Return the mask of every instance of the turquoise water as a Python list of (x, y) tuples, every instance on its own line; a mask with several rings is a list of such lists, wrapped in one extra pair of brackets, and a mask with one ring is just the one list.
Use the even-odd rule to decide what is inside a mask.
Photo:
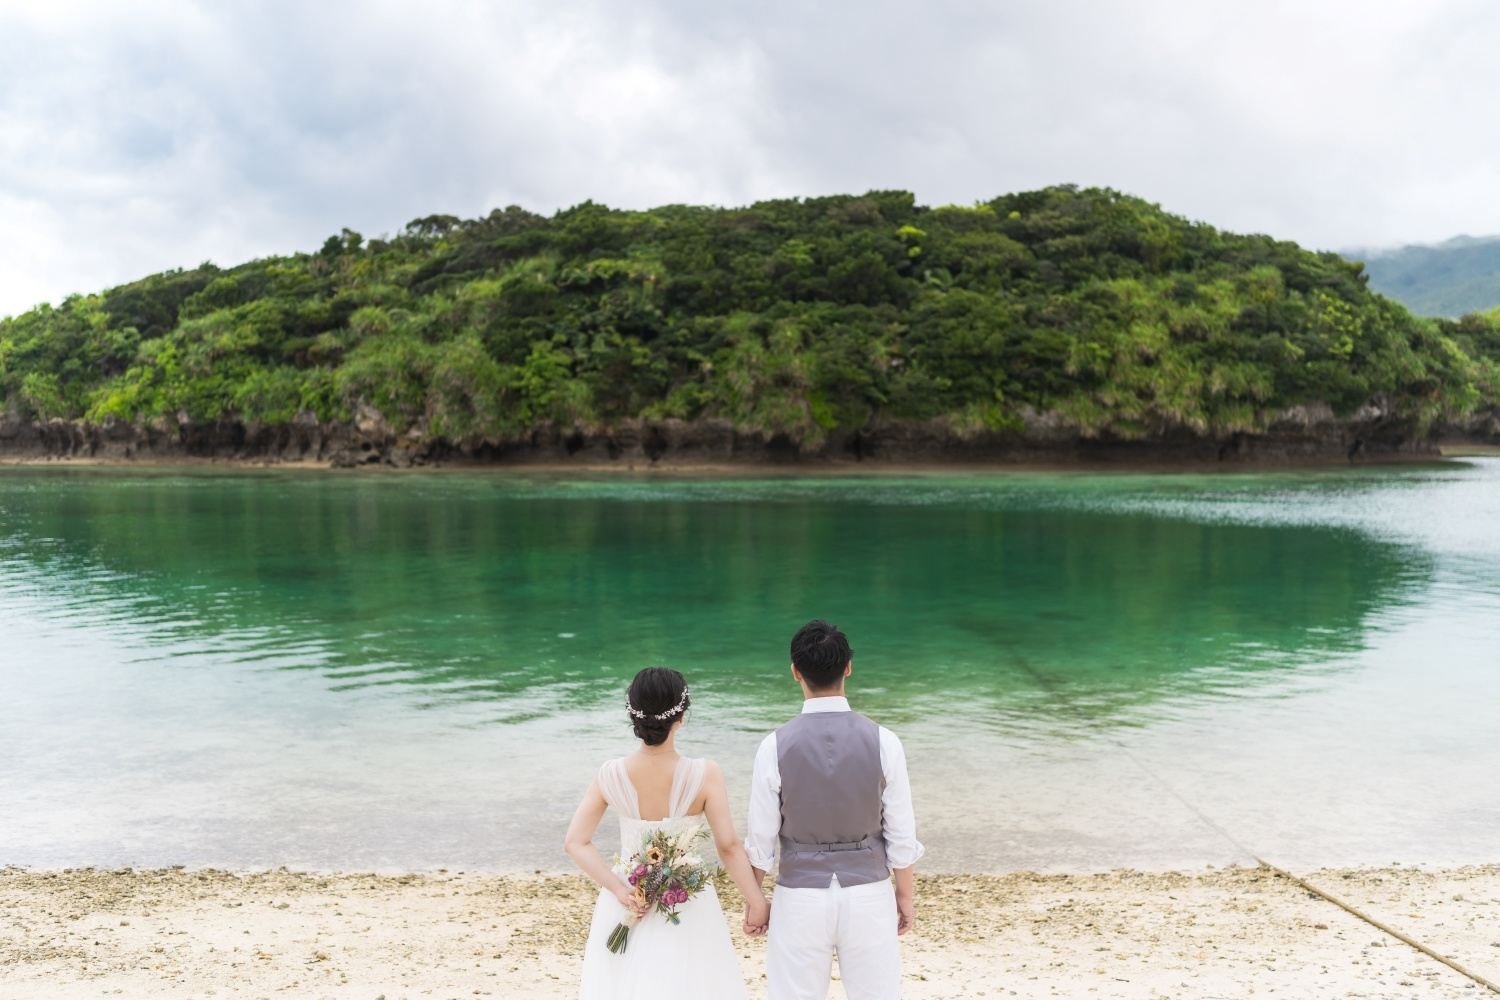
[(194, 864), (336, 868), (564, 868), (560, 834), (594, 766), (631, 745), (620, 704), (624, 684), (639, 667), (665, 663), (688, 674), (696, 699), (684, 749), (718, 758), (742, 795), (755, 742), (798, 707), (784, 652), (791, 631), (813, 615), (838, 621), (855, 643), (854, 702), (907, 740), (929, 868), (957, 869), (1159, 867), (1244, 860), (1254, 850), (1288, 863), (1496, 860), (1492, 831), (1500, 817), (1500, 461), (1418, 467), (1227, 475), (1017, 473), (848, 478), (596, 478), (492, 472), (421, 474), (59, 468), (0, 469), (0, 825), (0, 865)]

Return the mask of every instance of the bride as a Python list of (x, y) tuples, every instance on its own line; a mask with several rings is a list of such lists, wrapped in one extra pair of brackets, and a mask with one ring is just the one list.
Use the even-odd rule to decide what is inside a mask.
[[(763, 933), (769, 919), (769, 906), (732, 824), (724, 778), (714, 762), (680, 757), (673, 744), (691, 702), (683, 675), (667, 668), (649, 668), (638, 672), (628, 691), (626, 707), (641, 745), (632, 755), (607, 761), (587, 790), (566, 834), (565, 849), (581, 869), (601, 886), (586, 947), (580, 989), (581, 1000), (659, 1000), (662, 996), (682, 1000), (732, 1000), (748, 995), (715, 891), (711, 883), (678, 909), (680, 923), (674, 926), (659, 914), (642, 912), (634, 901), (634, 889), (606, 862), (591, 842), (608, 805), (620, 816), (622, 858), (634, 854), (646, 829), (678, 827), (689, 821), (708, 822), (720, 859), (747, 901), (745, 927), (749, 933)], [(624, 953), (611, 954), (605, 942), (630, 911), (642, 918), (631, 928)]]

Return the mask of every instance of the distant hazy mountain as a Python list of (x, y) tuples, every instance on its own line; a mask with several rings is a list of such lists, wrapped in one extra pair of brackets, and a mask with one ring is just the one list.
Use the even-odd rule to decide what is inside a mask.
[(1397, 249), (1344, 251), (1343, 257), (1366, 262), (1371, 288), (1401, 302), (1417, 314), (1455, 318), (1468, 313), (1486, 311), (1500, 306), (1500, 236), (1481, 237), (1460, 236), (1435, 245), (1411, 245)]

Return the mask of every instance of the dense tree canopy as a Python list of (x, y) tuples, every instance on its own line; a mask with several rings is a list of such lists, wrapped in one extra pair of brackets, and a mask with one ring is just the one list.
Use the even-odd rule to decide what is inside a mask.
[(347, 419), (361, 403), (379, 409), (396, 429), (457, 442), (511, 439), (542, 420), (599, 428), (630, 418), (724, 416), (743, 429), (816, 447), (832, 431), (880, 420), (947, 420), (956, 434), (1018, 427), (1027, 411), (1059, 412), (1085, 433), (1139, 437), (1178, 427), (1210, 435), (1256, 430), (1287, 405), (1321, 400), (1346, 415), (1372, 401), (1421, 425), (1496, 405), (1500, 390), (1500, 311), (1455, 322), (1419, 318), (1368, 289), (1360, 265), (1269, 238), (1224, 233), (1113, 191), (1056, 187), (966, 207), (921, 207), (905, 192), (770, 201), (735, 210), (674, 205), (636, 213), (587, 202), (546, 218), (512, 206), (473, 221), (438, 215), (414, 221), (396, 238), (368, 241), (346, 229), (315, 253), (170, 272), (0, 321), (0, 408), (25, 417), (289, 421), (309, 410), (323, 420)]

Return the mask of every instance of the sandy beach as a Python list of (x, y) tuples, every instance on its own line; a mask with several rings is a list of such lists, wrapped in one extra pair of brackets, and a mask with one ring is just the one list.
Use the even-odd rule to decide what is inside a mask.
[[(576, 875), (501, 876), (454, 872), (407, 876), (168, 870), (37, 872), (12, 868), (0, 872), (0, 998), (146, 997), (344, 997), (377, 1000), (487, 996), (559, 998), (576, 994), (581, 949), (595, 891)], [(914, 998), (1095, 996), (1128, 998), (1285, 996), (1308, 997), (1477, 997), (1489, 994), (1479, 985), (1268, 871), (1232, 868), (1185, 873), (1117, 872), (1087, 875), (922, 876), (919, 881), (917, 930), (903, 940), (904, 996)], [(1500, 978), (1500, 865), (1449, 869), (1391, 868), (1297, 873), (1491, 980)], [(735, 935), (751, 997), (764, 997), (762, 943)], [(732, 888), (723, 895), (726, 910), (736, 904)]]

